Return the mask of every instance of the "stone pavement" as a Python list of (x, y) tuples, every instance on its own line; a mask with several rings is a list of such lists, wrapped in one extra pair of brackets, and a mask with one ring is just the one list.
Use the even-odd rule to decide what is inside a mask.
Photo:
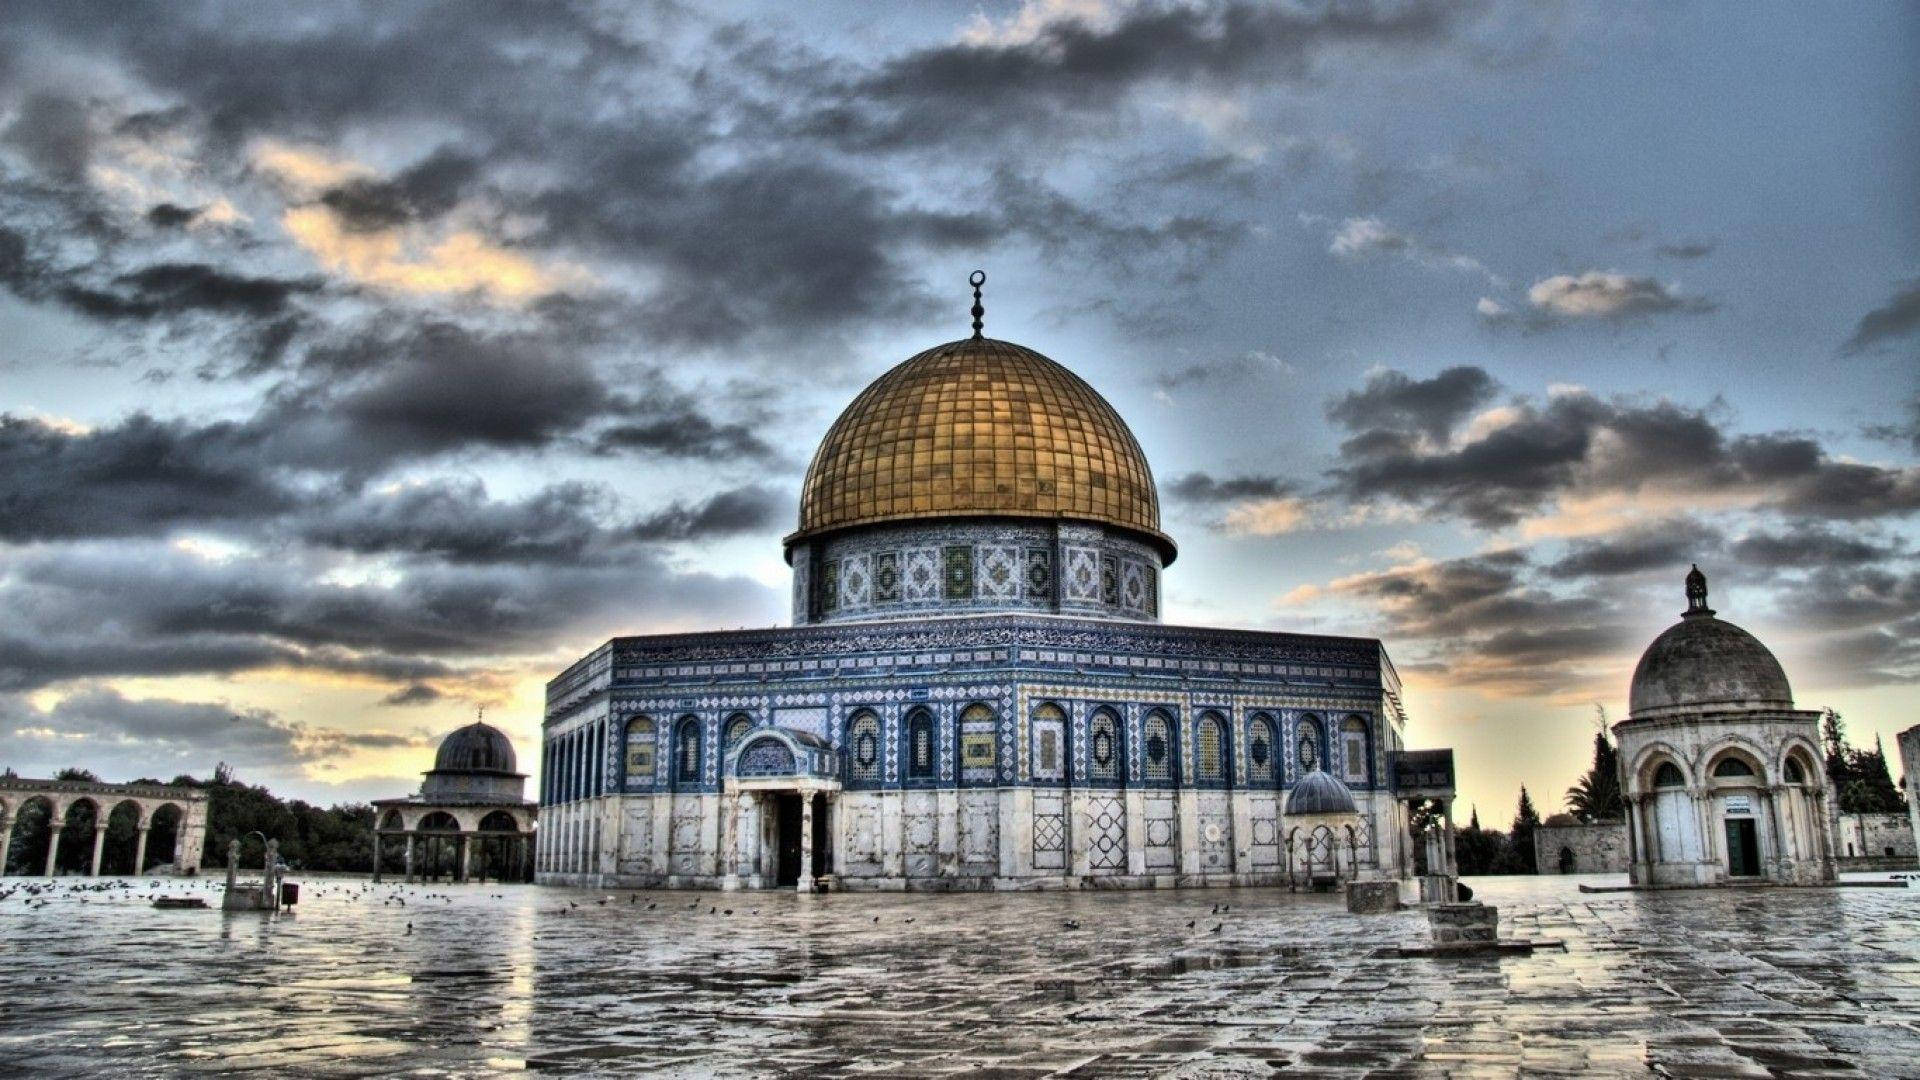
[[(1580, 894), (1571, 878), (1481, 879), (1478, 897), (1501, 906), (1502, 933), (1565, 939), (1567, 950), (1483, 959), (1378, 959), (1379, 947), (1426, 941), (1420, 913), (1350, 917), (1335, 898), (1261, 889), (1141, 893), (796, 896), (786, 893), (605, 893), (520, 886), (398, 886), (309, 879), (291, 916), (149, 909), (149, 887), (0, 899), (0, 1073), (41, 1077), (246, 1071), (275, 1076), (476, 1076), (523, 1069), (579, 1074), (838, 1076), (1437, 1076), (1920, 1077), (1920, 890), (1856, 889)], [(0, 894), (29, 880), (2, 879)]]

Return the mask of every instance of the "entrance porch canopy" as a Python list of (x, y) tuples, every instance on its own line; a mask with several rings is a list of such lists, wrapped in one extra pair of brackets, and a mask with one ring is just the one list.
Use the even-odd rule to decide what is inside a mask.
[(725, 757), (723, 775), (725, 789), (731, 791), (782, 790), (815, 791), (840, 791), (839, 756), (824, 740), (809, 732), (778, 726), (754, 728)]

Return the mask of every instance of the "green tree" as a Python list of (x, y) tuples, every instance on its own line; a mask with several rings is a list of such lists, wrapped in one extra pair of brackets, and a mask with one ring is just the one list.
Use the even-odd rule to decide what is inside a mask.
[(1590, 769), (1567, 793), (1566, 806), (1584, 824), (1600, 820), (1619, 820), (1624, 818), (1624, 799), (1621, 791), (1618, 753), (1603, 729), (1595, 735), (1593, 759)]
[(1835, 710), (1827, 708), (1821, 726), (1826, 771), (1841, 813), (1897, 813), (1906, 810), (1906, 801), (1893, 781), (1883, 746), (1877, 736), (1872, 751), (1852, 747), (1847, 741), (1843, 718)]
[(1515, 817), (1511, 832), (1511, 872), (1530, 874), (1537, 872), (1533, 836), (1541, 820), (1526, 788), (1522, 785)]

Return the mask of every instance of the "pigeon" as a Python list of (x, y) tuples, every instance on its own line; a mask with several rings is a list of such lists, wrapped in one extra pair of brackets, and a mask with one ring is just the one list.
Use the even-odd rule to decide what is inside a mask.
[(1069, 919), (1063, 922), (1063, 927), (1072, 930), (1076, 930), (1081, 927), (1081, 923), (1076, 920)]
[(1212, 927), (1210, 932), (1215, 933), (1221, 932), (1224, 924), (1222, 923), (1216, 923), (1216, 926)]
[(1186, 927), (1190, 929), (1194, 928), (1195, 924), (1195, 920), (1190, 920), (1186, 923)]
[(407, 925), (406, 933), (410, 935), (413, 931), (413, 924), (409, 921)]

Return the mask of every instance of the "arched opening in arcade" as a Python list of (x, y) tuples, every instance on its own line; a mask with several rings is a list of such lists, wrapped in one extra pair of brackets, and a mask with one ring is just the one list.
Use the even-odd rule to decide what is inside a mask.
[(134, 875), (139, 873), (142, 811), (138, 803), (128, 798), (112, 805), (107, 815), (106, 827), (99, 873), (106, 875)]
[(470, 876), (475, 880), (522, 881), (526, 875), (524, 847), (527, 839), (514, 816), (505, 810), (494, 810), (480, 820), (477, 833), (468, 840), (474, 846), (469, 869)]
[(1722, 854), (1729, 878), (1748, 878), (1764, 876), (1765, 871), (1762, 856), (1765, 845), (1761, 822), (1767, 808), (1762, 804), (1767, 797), (1763, 768), (1758, 760), (1742, 750), (1728, 749), (1717, 756), (1707, 768), (1713, 807), (1721, 821), (1724, 843)]
[(388, 809), (382, 813), (377, 822), (376, 829), (374, 868), (376, 881), (387, 873), (399, 872), (404, 875), (407, 868), (404, 839), (405, 829), (404, 819), (398, 810)]
[(12, 825), (5, 853), (5, 873), (9, 875), (41, 875), (49, 872), (48, 852), (51, 835), (52, 801), (44, 796), (32, 796), (23, 800), (12, 816)]
[(186, 810), (178, 804), (169, 802), (158, 807), (150, 814), (145, 853), (139, 873), (144, 873), (156, 867), (176, 865), (181, 857), (183, 823), (186, 819)]
[(96, 825), (102, 823), (101, 811), (97, 802), (90, 797), (80, 797), (70, 803), (60, 821), (63, 827), (56, 846), (57, 850), (54, 868), (54, 874), (88, 874), (93, 866), (96, 841)]
[(414, 847), (413, 874), (422, 881), (440, 881), (443, 876), (450, 879), (458, 872), (460, 826), (452, 815), (443, 811), (435, 811), (424, 816), (414, 830)]

